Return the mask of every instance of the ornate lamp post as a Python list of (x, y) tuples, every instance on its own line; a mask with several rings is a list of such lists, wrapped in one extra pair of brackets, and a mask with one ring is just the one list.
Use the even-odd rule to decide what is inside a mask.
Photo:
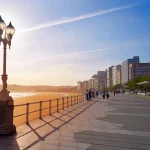
[[(3, 56), (3, 68), (2, 81), (3, 87), (2, 85), (2, 90), (0, 92), (0, 135), (4, 135), (12, 133), (17, 131), (14, 125), (13, 124), (13, 111), (14, 107), (13, 100), (11, 96), (9, 96), (9, 91), (7, 89), (7, 77), (8, 75), (6, 73), (6, 55), (7, 46), (8, 44), (10, 50), (11, 42), (12, 38), (15, 32), (15, 30), (11, 23), (6, 27), (6, 25), (4, 21), (2, 19), (0, 15), (0, 46), (2, 42), (3, 43), (3, 47), (4, 51)], [(4, 37), (2, 37), (3, 33), (4, 31)]]

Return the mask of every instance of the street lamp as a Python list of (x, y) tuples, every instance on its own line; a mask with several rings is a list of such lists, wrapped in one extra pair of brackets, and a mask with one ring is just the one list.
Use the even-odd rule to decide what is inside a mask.
[[(0, 92), (0, 135), (5, 135), (16, 131), (16, 129), (14, 125), (13, 124), (13, 112), (14, 106), (12, 97), (10, 96), (9, 95), (10, 92), (7, 89), (7, 79), (8, 75), (6, 73), (6, 54), (7, 46), (8, 44), (10, 50), (11, 45), (11, 41), (13, 36), (15, 32), (15, 28), (12, 26), (11, 21), (7, 27), (6, 26), (5, 22), (2, 19), (0, 15), (0, 46), (2, 42), (3, 44), (3, 50), (4, 48), (3, 57), (3, 68), (2, 81), (3, 87), (2, 85), (2, 90)], [(4, 36), (3, 38), (3, 34), (4, 32)]]

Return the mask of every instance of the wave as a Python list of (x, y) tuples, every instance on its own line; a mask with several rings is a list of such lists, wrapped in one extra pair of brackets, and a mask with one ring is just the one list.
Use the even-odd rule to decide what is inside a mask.
[(19, 97), (23, 97), (35, 95), (37, 93), (25, 93), (15, 92), (11, 92), (10, 95), (11, 96), (14, 98)]

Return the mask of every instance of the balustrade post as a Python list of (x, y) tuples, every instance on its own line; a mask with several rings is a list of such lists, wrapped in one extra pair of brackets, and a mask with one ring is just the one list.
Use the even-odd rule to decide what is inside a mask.
[(76, 96), (74, 96), (74, 106), (76, 101)]
[(72, 106), (72, 95), (71, 97), (71, 108)]
[(77, 96), (75, 96), (75, 104), (77, 104)]
[(57, 99), (57, 112), (59, 112), (59, 99)]
[(51, 115), (51, 100), (49, 100), (49, 115)]
[(68, 96), (67, 99), (67, 108), (69, 108), (69, 103), (68, 105), (69, 100), (68, 102), (69, 98)]
[(42, 119), (42, 101), (40, 101), (40, 114), (39, 118)]
[(77, 96), (75, 96), (75, 104), (77, 104)]
[(81, 102), (80, 95), (78, 95), (79, 103)]
[(29, 124), (29, 103), (27, 103), (26, 106), (26, 124)]
[(64, 111), (64, 98), (62, 98), (62, 108)]

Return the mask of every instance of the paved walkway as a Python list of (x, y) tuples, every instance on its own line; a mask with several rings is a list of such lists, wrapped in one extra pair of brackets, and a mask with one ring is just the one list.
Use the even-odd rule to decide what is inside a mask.
[(111, 100), (103, 100), (101, 99), (90, 102), (86, 102), (77, 105), (73, 107), (46, 117), (41, 120), (35, 120), (31, 122), (29, 126), (23, 125), (17, 127), (18, 134), (16, 136), (4, 137), (0, 137), (0, 150), (17, 150), (21, 149), (26, 150), (30, 149), (33, 150), (150, 150), (150, 100), (145, 99), (138, 97), (130, 95), (123, 95), (119, 94), (121, 95), (111, 96)]

